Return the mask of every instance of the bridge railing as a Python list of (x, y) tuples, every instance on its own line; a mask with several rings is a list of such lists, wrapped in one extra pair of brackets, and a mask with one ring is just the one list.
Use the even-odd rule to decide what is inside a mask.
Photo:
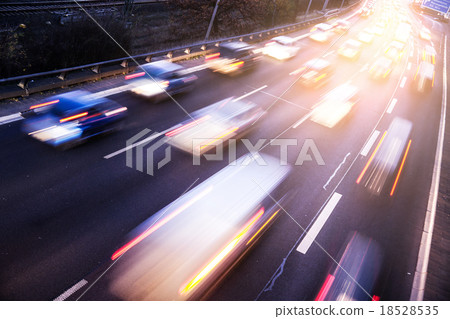
[(60, 88), (89, 81), (99, 80), (99, 79), (116, 75), (125, 74), (134, 71), (138, 65), (152, 61), (153, 59), (166, 57), (174, 62), (204, 55), (216, 46), (223, 42), (238, 41), (243, 41), (251, 43), (259, 42), (275, 36), (292, 32), (299, 30), (314, 24), (322, 22), (346, 12), (359, 3), (359, 1), (331, 15), (325, 14), (319, 17), (296, 23), (273, 28), (267, 30), (236, 36), (195, 43), (189, 45), (174, 47), (174, 48), (110, 60), (50, 71), (31, 74), (0, 79), (0, 99), (26, 96), (33, 93)]

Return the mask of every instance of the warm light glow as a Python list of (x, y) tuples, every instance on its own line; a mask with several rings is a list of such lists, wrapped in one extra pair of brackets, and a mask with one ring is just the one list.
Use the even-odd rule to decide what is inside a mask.
[(61, 119), (60, 118), (60, 123), (62, 123), (76, 119), (80, 118), (87, 115), (88, 113), (89, 112), (85, 112), (81, 113), (68, 117)]
[(153, 233), (171, 220), (196, 202), (203, 197), (212, 190), (211, 186), (204, 191), (199, 194), (175, 210), (167, 216), (161, 220), (156, 223), (140, 235), (125, 245), (123, 246), (112, 255), (111, 259), (114, 260), (121, 256), (127, 251), (133, 247)]
[(235, 67), (238, 68), (242, 67), (244, 63), (243, 61), (238, 61), (240, 62), (237, 62), (230, 64), (231, 65), (228, 67), (233, 68)]
[(333, 275), (329, 274), (328, 275), (323, 286), (321, 288), (318, 295), (315, 300), (316, 301), (323, 301), (331, 286), (334, 281), (335, 277)]
[(263, 224), (260, 228), (250, 239), (246, 244), (247, 245), (262, 231), (273, 218), (277, 215), (280, 210), (280, 209), (278, 210)]
[(385, 131), (378, 144), (377, 145), (377, 146), (372, 154), (363, 170), (359, 176), (356, 182), (358, 184), (359, 184), (362, 178), (366, 172), (369, 166), (378, 150), (382, 143), (387, 133), (387, 131)]
[(182, 289), (180, 289), (180, 294), (187, 294), (199, 284), (219, 263), (238, 245), (242, 238), (249, 230), (260, 218), (264, 213), (264, 207), (262, 207), (247, 223), (241, 230), (213, 259)]
[(109, 116), (119, 113), (126, 111), (127, 109), (126, 107), (122, 107), (117, 109), (116, 109), (105, 113), (106, 116)]
[(56, 100), (52, 101), (40, 104), (34, 105), (30, 107), (30, 111), (32, 109), (40, 108), (41, 107), (50, 105), (58, 103), (61, 100)]
[(171, 137), (177, 134), (202, 122), (210, 118), (210, 115), (207, 115), (200, 118), (182, 126), (175, 129), (166, 133), (165, 135), (169, 137)]
[(407, 156), (411, 144), (411, 140), (409, 140), (408, 144), (404, 157), (403, 157), (401, 165), (395, 180), (394, 184), (390, 193), (390, 196), (393, 196), (395, 189), (399, 179), (401, 173)]
[(201, 146), (200, 149), (200, 150), (204, 149), (204, 148), (209, 146), (213, 143), (217, 141), (234, 132), (240, 128), (238, 127), (234, 127), (232, 128), (221, 135), (213, 139), (207, 143)]
[(216, 53), (210, 55), (207, 55), (205, 58), (206, 61), (214, 59), (220, 57), (220, 52)]
[(138, 73), (137, 73), (125, 76), (125, 80), (129, 80), (135, 78), (140, 77), (145, 75), (145, 72), (140, 72)]

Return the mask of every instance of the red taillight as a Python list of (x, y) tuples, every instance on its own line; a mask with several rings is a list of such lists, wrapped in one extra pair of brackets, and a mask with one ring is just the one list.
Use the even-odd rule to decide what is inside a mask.
[(140, 77), (145, 75), (145, 72), (138, 72), (140, 73), (136, 73), (125, 76), (125, 80), (129, 80), (135, 78)]
[(193, 121), (189, 123), (175, 129), (166, 133), (165, 135), (168, 137), (171, 137), (177, 134), (202, 122), (210, 118), (210, 117), (211, 116), (207, 115), (203, 117)]
[(380, 297), (375, 295), (372, 297), (372, 301), (380, 301)]
[(218, 58), (219, 56), (220, 58), (220, 52), (217, 53), (216, 53), (209, 55), (205, 56), (205, 60), (207, 61)]
[(321, 301), (325, 300), (325, 298), (335, 278), (333, 275), (329, 274), (326, 279), (324, 284), (319, 292), (319, 293), (316, 298), (315, 301)]
[(244, 61), (240, 61), (238, 62), (237, 62), (230, 64), (230, 67), (234, 67), (239, 68), (243, 66), (244, 65)]
[(59, 100), (56, 100), (48, 102), (35, 105), (34, 105), (29, 108), (31, 109), (29, 110), (34, 109), (50, 105), (55, 104), (59, 102)]
[(88, 113), (89, 112), (85, 112), (81, 113), (68, 117), (61, 119), (60, 118), (60, 123), (62, 123), (76, 119), (80, 118), (87, 115)]

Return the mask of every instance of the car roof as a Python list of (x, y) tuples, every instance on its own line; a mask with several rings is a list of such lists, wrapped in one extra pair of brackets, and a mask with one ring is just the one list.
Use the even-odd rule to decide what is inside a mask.
[(162, 61), (151, 62), (143, 65), (140, 67), (142, 68), (153, 75), (156, 75), (169, 72), (173, 72), (178, 71), (184, 69), (183, 67), (177, 64), (169, 62), (169, 61), (162, 60)]
[(375, 64), (380, 66), (389, 67), (392, 65), (392, 60), (384, 56), (380, 56), (375, 62)]
[(253, 49), (254, 47), (245, 42), (240, 42), (234, 41), (236, 42), (231, 42), (221, 43), (219, 47), (221, 48), (225, 48), (230, 50), (237, 51), (245, 49)]
[(353, 39), (351, 39), (347, 40), (344, 44), (348, 44), (349, 45), (358, 47), (362, 45), (361, 42)]
[(419, 72), (420, 74), (430, 78), (434, 76), (433, 75), (435, 69), (434, 65), (428, 62), (423, 61), (419, 66)]
[(332, 29), (333, 28), (330, 24), (324, 23), (320, 23), (314, 26), (316, 27), (316, 28), (327, 31), (328, 30)]
[(50, 100), (59, 100), (59, 102), (52, 107), (60, 113), (65, 113), (75, 111), (75, 110), (86, 109), (95, 105), (106, 102), (110, 102), (110, 100), (105, 98), (93, 98), (92, 93), (84, 90), (78, 90), (69, 92), (54, 96)]
[(274, 41), (280, 42), (282, 44), (291, 44), (295, 42), (293, 38), (286, 36), (278, 36), (271, 39)]
[(316, 58), (311, 60), (305, 63), (305, 67), (306, 66), (312, 69), (322, 69), (327, 67), (331, 65), (332, 64), (328, 61), (323, 59)]

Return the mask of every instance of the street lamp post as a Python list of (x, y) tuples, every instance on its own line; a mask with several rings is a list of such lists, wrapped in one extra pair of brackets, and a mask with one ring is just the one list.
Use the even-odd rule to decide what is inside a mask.
[(209, 37), (211, 30), (217, 11), (220, 1), (221, 0), (217, 0), (213, 13), (212, 17), (209, 24), (207, 32), (205, 37), (205, 41), (207, 41)]

